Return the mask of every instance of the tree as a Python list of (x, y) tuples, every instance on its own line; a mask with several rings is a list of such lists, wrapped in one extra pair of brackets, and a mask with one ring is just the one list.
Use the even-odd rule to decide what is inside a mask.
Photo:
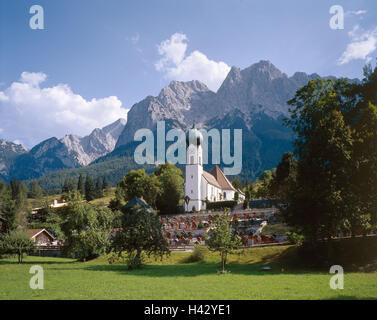
[(87, 174), (85, 182), (85, 198), (87, 201), (91, 201), (95, 199), (96, 197), (96, 192), (94, 183), (92, 178), (90, 174)]
[(295, 96), (289, 103), (291, 107), (290, 111), (291, 117), (285, 120), (295, 133), (295, 153), (298, 158), (297, 168), (296, 185), (287, 198), (287, 207), (285, 211), (285, 218), (290, 224), (301, 228), (307, 241), (314, 241), (320, 238), (331, 238), (331, 233), (349, 228), (353, 233), (367, 222), (377, 215), (377, 200), (375, 199), (377, 179), (377, 111), (373, 103), (377, 98), (376, 94), (377, 82), (377, 69), (373, 72), (369, 71), (361, 85), (350, 83), (344, 79), (333, 80), (327, 79), (319, 79), (311, 81), (297, 92)]
[(182, 170), (170, 163), (166, 163), (159, 166), (156, 172), (152, 175), (152, 179), (157, 178), (161, 187), (161, 191), (158, 195), (156, 202), (156, 206), (160, 213), (165, 213), (169, 214), (173, 213), (177, 213), (180, 200), (183, 198), (184, 192), (184, 180)]
[(29, 197), (35, 199), (41, 199), (43, 196), (43, 192), (42, 188), (41, 188), (36, 180), (33, 180), (31, 186), (30, 192), (29, 193)]
[(0, 216), (5, 220), (2, 226), (2, 229), (7, 233), (17, 228), (17, 212), (16, 201), (11, 199), (10, 195), (8, 196), (4, 196), (0, 204)]
[(85, 196), (85, 183), (83, 175), (82, 176), (81, 172), (78, 180), (77, 190), (82, 194), (80, 195)]
[(127, 202), (136, 197), (143, 197), (146, 201), (150, 205), (155, 208), (157, 198), (161, 192), (161, 184), (158, 179), (154, 176), (150, 177), (143, 168), (138, 170), (132, 170), (119, 182), (116, 193), (118, 197)]
[(103, 181), (101, 177), (98, 177), (97, 179), (95, 188), (96, 198), (102, 198), (103, 196)]
[(62, 193), (65, 194), (69, 194), (67, 193), (71, 192), (75, 190), (75, 187), (71, 180), (69, 176), (67, 176), (66, 175), (64, 184), (62, 188)]
[(276, 173), (269, 185), (269, 193), (274, 201), (276, 205), (280, 205), (280, 209), (284, 209), (297, 182), (297, 161), (292, 152), (287, 152), (283, 154), (281, 161), (278, 165), (276, 169)]
[(0, 252), (3, 253), (13, 254), (17, 254), (18, 258), (18, 263), (21, 264), (23, 260), (23, 254), (32, 252), (35, 248), (33, 241), (29, 237), (25, 231), (19, 230), (12, 230), (9, 234), (5, 234), (1, 237), (0, 242)]
[(243, 184), (239, 177), (237, 176), (233, 179), (232, 183), (233, 187), (237, 189), (238, 190), (242, 190), (243, 186)]
[(232, 233), (231, 224), (230, 212), (227, 208), (222, 214), (217, 214), (213, 220), (214, 226), (210, 230), (208, 236), (207, 244), (210, 250), (213, 251), (219, 252), (221, 256), (222, 269), (222, 273), (225, 273), (225, 267), (228, 254), (238, 247), (242, 245), (240, 238), (236, 235)]
[(129, 269), (140, 268), (143, 266), (143, 253), (149, 257), (152, 256), (161, 258), (165, 255), (169, 253), (168, 244), (167, 240), (163, 237), (162, 225), (160, 220), (156, 213), (153, 212), (144, 207), (135, 206), (132, 211), (123, 215), (121, 219), (122, 228), (117, 233), (113, 241), (113, 248), (120, 254), (125, 251), (128, 257), (127, 261)]
[(111, 186), (106, 176), (104, 176), (103, 179), (103, 189), (106, 195), (107, 194), (108, 194), (110, 190)]
[(80, 193), (70, 193), (69, 204), (61, 210), (64, 218), (61, 228), (65, 236), (63, 251), (83, 261), (94, 258), (106, 252), (110, 245), (109, 235), (113, 227), (114, 221), (116, 214), (109, 209), (88, 204), (83, 202)]

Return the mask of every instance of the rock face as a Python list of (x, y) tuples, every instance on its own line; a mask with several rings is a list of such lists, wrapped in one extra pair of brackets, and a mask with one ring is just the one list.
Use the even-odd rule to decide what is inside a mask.
[(172, 81), (167, 87), (163, 88), (157, 97), (149, 96), (132, 107), (127, 116), (128, 120), (124, 130), (120, 136), (116, 146), (116, 148), (133, 141), (134, 133), (139, 129), (143, 128), (154, 129), (157, 121), (165, 120), (168, 127), (185, 128), (194, 121), (198, 122), (202, 122), (209, 118), (213, 106), (213, 102), (215, 97), (215, 93), (209, 90), (206, 85), (196, 80), (186, 82)]
[(156, 97), (149, 96), (132, 107), (128, 114), (128, 121), (117, 143), (115, 151), (109, 156), (119, 154), (117, 150), (134, 148), (132, 143), (135, 131), (144, 127), (155, 131), (157, 121), (165, 120), (167, 130), (174, 127), (186, 130), (191, 127), (194, 121), (199, 127), (225, 129), (243, 129), (243, 165), (245, 178), (254, 178), (265, 170), (276, 166), (284, 152), (291, 150), (293, 137), (291, 132), (283, 126), (282, 119), (288, 115), (288, 108), (287, 101), (293, 97), (297, 89), (307, 84), (309, 80), (320, 77), (316, 74), (308, 75), (302, 72), (297, 72), (290, 78), (278, 69), (270, 61), (262, 61), (242, 70), (233, 66), (217, 93), (209, 90), (205, 85), (198, 81), (181, 82), (173, 81), (166, 87), (161, 90), (160, 94)]
[(154, 129), (158, 120), (165, 120), (168, 127), (178, 127), (186, 130), (195, 121), (200, 126), (207, 126), (206, 123), (213, 118), (224, 117), (229, 113), (240, 111), (251, 116), (262, 113), (276, 120), (283, 115), (288, 115), (288, 106), (286, 102), (293, 97), (297, 89), (306, 84), (309, 80), (320, 77), (315, 74), (296, 73), (290, 78), (279, 70), (270, 61), (262, 61), (242, 70), (233, 66), (217, 93), (212, 92), (202, 83), (198, 81), (181, 82), (173, 80), (167, 87), (163, 88), (157, 97), (149, 96), (132, 107), (128, 114), (128, 121), (117, 143), (117, 148), (132, 141), (135, 131), (142, 128)]
[(81, 137), (74, 135), (68, 135), (59, 140), (55, 137), (48, 139), (33, 147), (30, 151), (15, 158), (9, 169), (9, 176), (22, 180), (38, 178), (45, 173), (68, 168), (75, 168), (87, 165), (98, 158), (103, 156), (110, 152), (114, 149), (117, 139), (123, 130), (126, 123), (126, 119), (120, 119), (115, 122), (101, 129), (95, 129), (89, 136)]
[(78, 165), (84, 166), (87, 165), (98, 158), (105, 155), (113, 150), (120, 135), (124, 128), (126, 123), (126, 119), (120, 119), (115, 122), (101, 129), (95, 128), (89, 136), (81, 137), (74, 135), (68, 135), (60, 140), (67, 148), (68, 152)]
[(7, 180), (9, 175), (9, 171), (12, 161), (18, 156), (27, 152), (28, 152), (28, 149), (27, 149), (23, 146), (21, 144), (17, 144), (6, 140), (0, 139), (0, 179), (5, 180)]

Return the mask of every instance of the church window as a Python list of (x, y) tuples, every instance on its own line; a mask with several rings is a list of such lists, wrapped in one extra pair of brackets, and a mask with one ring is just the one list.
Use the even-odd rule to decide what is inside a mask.
[(193, 179), (193, 175), (191, 175), (191, 179)]
[(223, 193), (224, 199), (226, 199), (226, 192)]
[(191, 193), (193, 193), (193, 190), (191, 190)]
[(190, 156), (190, 164), (194, 164), (194, 156)]

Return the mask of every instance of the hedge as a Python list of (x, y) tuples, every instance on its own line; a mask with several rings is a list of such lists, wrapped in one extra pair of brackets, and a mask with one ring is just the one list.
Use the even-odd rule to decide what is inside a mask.
[(209, 210), (216, 210), (228, 208), (232, 209), (237, 205), (237, 201), (233, 200), (229, 200), (230, 201), (207, 202), (206, 209)]

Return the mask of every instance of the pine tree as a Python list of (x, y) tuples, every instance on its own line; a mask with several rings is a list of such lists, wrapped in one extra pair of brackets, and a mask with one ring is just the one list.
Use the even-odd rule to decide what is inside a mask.
[(103, 189), (106, 190), (110, 189), (110, 187), (111, 187), (109, 182), (106, 176), (104, 176), (103, 179)]
[(68, 176), (66, 176), (64, 184), (62, 189), (62, 193), (66, 193), (66, 194), (72, 191), (74, 191), (75, 188), (71, 181), (70, 177)]
[(41, 188), (36, 180), (33, 180), (31, 187), (31, 189), (29, 193), (29, 197), (35, 199), (41, 199), (43, 196), (43, 192), (42, 188)]
[(96, 198), (102, 198), (103, 196), (103, 182), (102, 178), (98, 177), (96, 183), (95, 192), (96, 190)]
[(85, 184), (85, 199), (88, 201), (94, 200), (96, 197), (96, 192), (94, 183), (92, 178), (89, 173), (88, 175), (87, 173)]
[(80, 174), (78, 182), (77, 189), (81, 194), (81, 195), (85, 195), (85, 185), (84, 178), (82, 174)]

